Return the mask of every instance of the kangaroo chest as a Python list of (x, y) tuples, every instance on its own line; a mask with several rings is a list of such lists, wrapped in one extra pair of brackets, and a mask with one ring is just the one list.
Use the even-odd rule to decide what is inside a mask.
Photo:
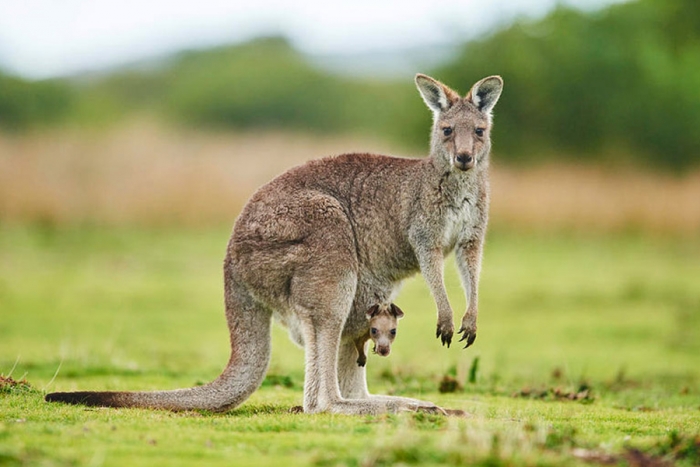
[(475, 180), (470, 183), (455, 183), (451, 186), (445, 187), (443, 192), (444, 208), (442, 214), (442, 232), (441, 245), (445, 254), (451, 252), (459, 241), (472, 238), (477, 234), (477, 230), (482, 227), (485, 221), (484, 205), (481, 194), (482, 188)]
[(477, 224), (479, 216), (475, 207), (465, 203), (460, 209), (448, 208), (445, 213), (442, 241), (441, 245), (444, 253), (446, 254), (452, 251), (459, 240), (471, 238), (474, 234), (475, 228)]

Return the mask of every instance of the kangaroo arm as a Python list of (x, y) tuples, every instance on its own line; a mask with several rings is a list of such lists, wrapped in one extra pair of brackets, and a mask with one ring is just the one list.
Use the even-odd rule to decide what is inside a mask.
[(438, 319), (436, 337), (441, 338), (442, 344), (450, 346), (454, 332), (453, 315), (444, 283), (444, 260), (441, 249), (437, 248), (419, 248), (415, 249), (421, 273), (424, 277), (430, 289), (437, 306), (438, 314)]
[(363, 367), (366, 365), (367, 357), (364, 348), (366, 343), (369, 339), (369, 331), (355, 341), (355, 346), (358, 354), (358, 358), (356, 362), (358, 366)]
[(480, 273), (483, 247), (483, 235), (460, 243), (457, 248), (456, 255), (457, 265), (460, 273), (467, 302), (467, 309), (462, 319), (461, 326), (457, 333), (463, 333), (459, 342), (466, 341), (465, 349), (474, 343), (476, 338), (478, 305), (478, 285)]

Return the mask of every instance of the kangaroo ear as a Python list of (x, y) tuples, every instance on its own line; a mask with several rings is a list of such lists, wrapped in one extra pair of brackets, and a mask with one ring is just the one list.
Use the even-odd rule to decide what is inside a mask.
[(415, 78), (416, 85), (423, 99), (427, 105), (433, 112), (437, 113), (448, 110), (453, 104), (459, 100), (459, 95), (448, 87), (436, 80), (426, 75), (421, 74), (417, 74)]
[(398, 320), (404, 316), (404, 313), (399, 307), (392, 303), (390, 306), (391, 312)]
[(373, 305), (373, 306), (369, 308), (366, 312), (367, 319), (370, 319), (377, 315), (379, 311), (379, 305)]
[(485, 114), (490, 114), (492, 110), (499, 98), (503, 89), (503, 79), (499, 76), (490, 76), (479, 81), (474, 85), (465, 98), (472, 102), (479, 110)]

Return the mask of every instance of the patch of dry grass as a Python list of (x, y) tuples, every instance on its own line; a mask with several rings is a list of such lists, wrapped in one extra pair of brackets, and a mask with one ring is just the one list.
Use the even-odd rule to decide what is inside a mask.
[(675, 176), (665, 173), (626, 171), (620, 168), (608, 170), (601, 167), (549, 166), (520, 170), (500, 166), (493, 171), (492, 182), (492, 219), (496, 223), (525, 228), (603, 231), (643, 230), (661, 233), (679, 233), (688, 234), (700, 232), (700, 171), (680, 176)]
[(320, 139), (285, 133), (242, 133), (238, 134), (167, 130), (150, 122), (139, 122), (100, 133), (75, 130), (53, 131), (28, 135), (0, 135), (0, 220), (27, 222), (42, 222), (59, 225), (80, 223), (153, 225), (174, 223), (187, 225), (231, 223), (244, 203), (257, 187), (289, 168), (311, 159), (341, 152), (352, 145), (352, 141), (336, 138)]
[[(167, 129), (150, 122), (138, 121), (122, 127), (101, 132), (78, 130), (55, 130), (33, 134), (0, 135), (0, 221), (35, 222), (59, 225), (87, 223), (110, 225), (153, 225), (170, 224), (203, 225), (232, 223), (238, 211), (256, 188), (288, 168), (310, 159), (351, 151), (388, 152), (388, 148), (376, 142), (348, 137), (322, 137), (285, 133), (215, 133)], [(581, 229), (601, 231), (640, 229), (661, 232), (691, 233), (700, 231), (700, 172), (679, 177), (643, 172), (607, 171), (601, 168), (562, 166), (547, 166), (528, 169), (503, 167), (496, 164), (493, 173), (493, 196), (492, 219), (495, 224), (526, 229)]]

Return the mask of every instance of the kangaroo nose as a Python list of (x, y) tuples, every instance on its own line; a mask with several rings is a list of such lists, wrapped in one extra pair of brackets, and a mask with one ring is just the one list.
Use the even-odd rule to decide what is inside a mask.
[(473, 156), (469, 154), (465, 153), (461, 153), (457, 155), (456, 159), (458, 163), (466, 165), (466, 164), (470, 164), (473, 160)]
[(455, 167), (462, 171), (466, 171), (470, 169), (475, 166), (475, 161), (474, 157), (470, 154), (465, 152), (463, 152), (456, 155), (454, 163)]
[(390, 352), (390, 348), (386, 347), (378, 347), (377, 352), (381, 356), (388, 356)]

